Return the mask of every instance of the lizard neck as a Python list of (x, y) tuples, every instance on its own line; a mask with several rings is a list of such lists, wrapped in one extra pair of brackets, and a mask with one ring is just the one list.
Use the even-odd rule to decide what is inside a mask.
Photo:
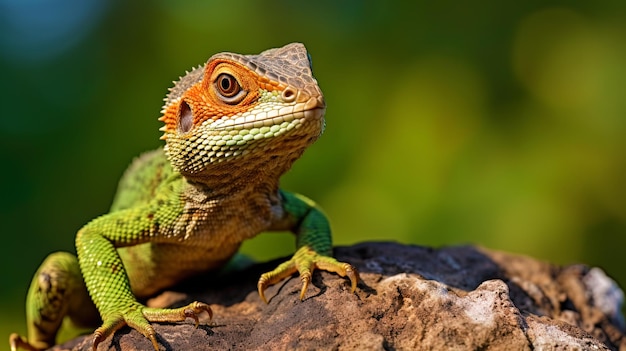
[(195, 173), (180, 172), (194, 189), (211, 198), (231, 197), (251, 191), (272, 194), (278, 191), (279, 179), (303, 153), (305, 148), (298, 148), (288, 151), (267, 149), (263, 152), (256, 152), (245, 155), (242, 159), (233, 159), (213, 164), (203, 172)]

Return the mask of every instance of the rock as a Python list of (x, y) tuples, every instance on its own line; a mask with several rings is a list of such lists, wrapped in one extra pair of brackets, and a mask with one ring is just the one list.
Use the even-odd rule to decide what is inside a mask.
[[(350, 294), (348, 281), (330, 273), (315, 274), (304, 301), (299, 300), (300, 281), (298, 277), (268, 288), (269, 305), (262, 303), (256, 291), (256, 283), (260, 274), (275, 267), (279, 261), (256, 265), (221, 277), (207, 276), (196, 279), (176, 288), (177, 292), (166, 292), (147, 303), (152, 306), (172, 305), (179, 306), (198, 300), (210, 303), (214, 312), (214, 319), (196, 329), (190, 322), (179, 324), (154, 324), (160, 345), (168, 350), (626, 350), (623, 318), (620, 311), (624, 295), (616, 284), (599, 269), (578, 265), (559, 267), (530, 258), (468, 246), (436, 249), (390, 243), (364, 243), (349, 247), (336, 248), (335, 254), (338, 259), (352, 263), (360, 270), (362, 280), (355, 294)], [(99, 350), (152, 350), (150, 342), (135, 330), (125, 327), (100, 345)], [(92, 339), (88, 335), (52, 349), (54, 350), (90, 350)]]

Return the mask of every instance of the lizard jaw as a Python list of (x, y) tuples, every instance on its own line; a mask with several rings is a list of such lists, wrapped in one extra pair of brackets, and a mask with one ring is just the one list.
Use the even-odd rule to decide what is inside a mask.
[(310, 98), (304, 103), (298, 103), (294, 105), (286, 105), (280, 109), (259, 107), (250, 111), (244, 115), (239, 115), (224, 117), (211, 123), (210, 128), (214, 130), (245, 129), (260, 128), (264, 126), (270, 127), (274, 125), (279, 125), (284, 122), (290, 122), (296, 119), (314, 120), (323, 118), (326, 109), (324, 100), (321, 98)]
[[(271, 150), (276, 150), (278, 155), (296, 153), (300, 153), (320, 136), (323, 131), (325, 107), (318, 107), (311, 109), (282, 114), (272, 117), (259, 118), (257, 113), (255, 120), (234, 122), (236, 119), (227, 119), (233, 122), (226, 122), (221, 120), (204, 122), (195, 129), (195, 133), (185, 137), (169, 135), (165, 149), (174, 168), (180, 172), (191, 175), (203, 173), (206, 169), (211, 168), (218, 164), (232, 159), (244, 157), (259, 159), (264, 159), (272, 156)], [(251, 165), (245, 162), (238, 162), (242, 165)], [(252, 153), (257, 156), (250, 157)]]

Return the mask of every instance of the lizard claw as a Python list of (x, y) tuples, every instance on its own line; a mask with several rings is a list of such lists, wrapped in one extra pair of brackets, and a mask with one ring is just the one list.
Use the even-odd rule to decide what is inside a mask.
[(343, 266), (344, 272), (345, 270), (345, 275), (350, 279), (351, 283), (351, 293), (353, 293), (356, 291), (357, 285), (360, 279), (358, 271), (355, 267), (347, 263), (344, 263)]
[(204, 303), (195, 301), (184, 307), (172, 309), (166, 309), (150, 308), (142, 306), (136, 306), (138, 308), (106, 318), (102, 326), (95, 330), (93, 340), (93, 351), (96, 351), (98, 344), (100, 343), (117, 330), (126, 325), (138, 331), (151, 341), (155, 351), (160, 351), (156, 337), (156, 332), (149, 322), (180, 322), (188, 318), (194, 319), (196, 329), (199, 325), (199, 320), (198, 315), (206, 311), (211, 319), (213, 314), (210, 306)]
[(359, 278), (359, 274), (355, 267), (347, 263), (340, 262), (331, 257), (318, 254), (314, 251), (307, 247), (301, 247), (289, 261), (283, 263), (272, 271), (262, 274), (257, 284), (258, 292), (263, 302), (268, 303), (264, 293), (269, 286), (273, 285), (290, 276), (295, 272), (299, 272), (302, 283), (300, 295), (300, 300), (303, 300), (311, 280), (313, 271), (317, 269), (333, 272), (343, 277), (348, 277), (351, 282), (351, 293), (355, 293)]
[(194, 319), (195, 323), (195, 327), (198, 328), (199, 324), (199, 320), (198, 315), (203, 312), (207, 312), (209, 315), (209, 319), (212, 319), (213, 315), (212, 310), (210, 306), (204, 303), (196, 301), (185, 307), (184, 308), (183, 313), (186, 318), (190, 318)]
[[(97, 351), (97, 346), (115, 331), (107, 330), (103, 329), (103, 327), (99, 327), (94, 333), (92, 351)], [(150, 340), (155, 350), (156, 351), (160, 351), (156, 337), (156, 333), (154, 329), (150, 326), (145, 330), (139, 331)], [(116, 329), (122, 328), (120, 326)], [(125, 324), (122, 322), (122, 326)]]
[(290, 260), (281, 264), (275, 269), (272, 271), (262, 274), (257, 284), (258, 292), (263, 302), (268, 303), (264, 293), (267, 287), (271, 286), (290, 276), (297, 271), (295, 263), (295, 254)]
[(97, 350), (98, 345), (117, 330), (123, 327), (126, 323), (121, 315), (119, 315), (104, 322), (103, 325), (96, 329), (93, 334), (92, 349), (93, 351)]
[(311, 272), (309, 271), (308, 271), (304, 273), (301, 273), (300, 278), (302, 282), (302, 286), (300, 296), (300, 301), (304, 300), (304, 297), (307, 289), (312, 278)]
[(30, 344), (27, 340), (16, 333), (12, 333), (9, 338), (9, 342), (11, 351), (16, 351), (21, 348), (22, 349), (30, 351), (39, 351), (40, 349)]

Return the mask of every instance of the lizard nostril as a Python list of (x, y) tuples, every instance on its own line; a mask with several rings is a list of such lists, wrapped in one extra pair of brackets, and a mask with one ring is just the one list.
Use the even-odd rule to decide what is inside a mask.
[(180, 132), (185, 133), (189, 132), (193, 125), (193, 113), (189, 105), (185, 101), (181, 101), (178, 112), (178, 127)]
[(290, 87), (288, 87), (284, 89), (282, 93), (282, 99), (286, 102), (291, 102), (295, 101), (297, 94), (296, 90)]

